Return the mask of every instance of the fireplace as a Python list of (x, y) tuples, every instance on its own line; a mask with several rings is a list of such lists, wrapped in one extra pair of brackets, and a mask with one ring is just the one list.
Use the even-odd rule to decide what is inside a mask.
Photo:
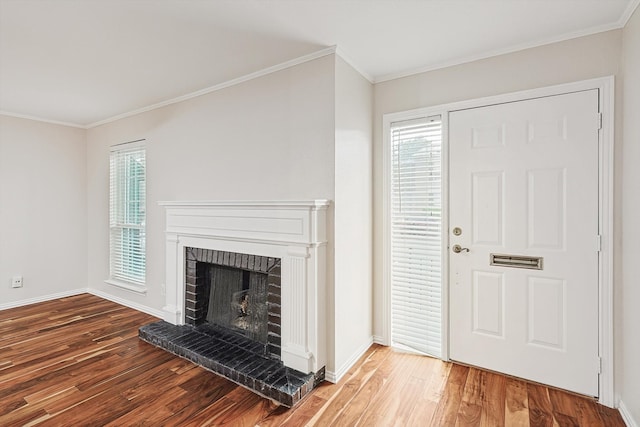
[(206, 324), (245, 336), (249, 340), (262, 344), (261, 354), (276, 360), (281, 359), (281, 259), (248, 254), (187, 247), (185, 252), (185, 323), (194, 326)]
[(166, 208), (166, 300), (164, 321), (142, 327), (139, 336), (144, 340), (193, 361), (242, 385), (288, 406), (294, 405), (323, 380), (326, 356), (325, 301), (326, 211), (330, 203), (324, 200), (308, 201), (264, 202), (160, 202)]

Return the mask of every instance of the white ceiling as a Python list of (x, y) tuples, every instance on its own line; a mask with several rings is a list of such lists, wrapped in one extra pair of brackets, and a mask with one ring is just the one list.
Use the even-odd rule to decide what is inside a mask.
[(89, 127), (114, 117), (160, 104), (283, 64), (333, 51), (328, 47), (337, 46), (340, 54), (369, 79), (374, 82), (574, 37), (622, 27), (640, 0), (47, 0), (0, 0), (0, 112)]

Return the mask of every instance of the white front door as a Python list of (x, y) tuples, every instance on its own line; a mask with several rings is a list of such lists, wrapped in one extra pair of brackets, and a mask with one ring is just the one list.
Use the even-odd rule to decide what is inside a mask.
[[(585, 91), (451, 112), (449, 118), (450, 186), (450, 359), (592, 396), (598, 396), (598, 253), (599, 249), (598, 210), (598, 90)], [(460, 252), (453, 252), (454, 245), (460, 245)]]

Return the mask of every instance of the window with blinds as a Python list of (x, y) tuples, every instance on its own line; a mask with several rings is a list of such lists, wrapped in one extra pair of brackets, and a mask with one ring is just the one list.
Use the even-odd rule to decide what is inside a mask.
[(110, 155), (110, 279), (118, 284), (124, 282), (125, 288), (128, 283), (134, 287), (145, 287), (146, 265), (145, 231), (146, 213), (146, 169), (144, 140), (113, 146)]
[(391, 337), (393, 345), (441, 358), (441, 337), (442, 265), (442, 167), (441, 163), (442, 135), (442, 121), (440, 115), (391, 123), (391, 263)]

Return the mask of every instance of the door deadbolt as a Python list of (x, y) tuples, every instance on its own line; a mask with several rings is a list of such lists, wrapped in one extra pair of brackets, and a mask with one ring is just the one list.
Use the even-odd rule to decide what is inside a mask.
[(469, 252), (469, 248), (464, 248), (457, 244), (453, 246), (452, 249), (454, 253)]
[(460, 236), (462, 233), (462, 229), (459, 227), (455, 227), (452, 231), (454, 236)]

